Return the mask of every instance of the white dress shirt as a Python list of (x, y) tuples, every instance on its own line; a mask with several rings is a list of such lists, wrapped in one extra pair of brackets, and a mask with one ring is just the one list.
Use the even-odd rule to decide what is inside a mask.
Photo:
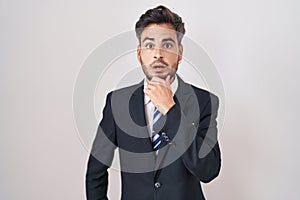
[[(147, 125), (149, 136), (152, 137), (152, 133), (153, 117), (155, 107), (153, 103), (151, 101), (149, 97), (145, 94), (144, 95), (144, 105)], [(177, 76), (176, 74), (174, 80), (171, 84), (170, 86), (173, 94), (174, 95), (178, 87), (178, 81)], [(144, 83), (144, 88), (146, 88), (148, 84), (145, 78)]]

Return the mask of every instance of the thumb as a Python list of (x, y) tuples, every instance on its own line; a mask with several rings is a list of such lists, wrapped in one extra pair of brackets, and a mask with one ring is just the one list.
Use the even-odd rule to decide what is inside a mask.
[(168, 87), (169, 86), (171, 85), (171, 77), (172, 76), (168, 75), (165, 80), (165, 81)]

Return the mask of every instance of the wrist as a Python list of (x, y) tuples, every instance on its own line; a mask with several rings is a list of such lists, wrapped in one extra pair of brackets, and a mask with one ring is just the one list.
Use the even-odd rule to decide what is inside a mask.
[(166, 115), (171, 108), (175, 105), (175, 102), (173, 101), (163, 107), (162, 110), (162, 114), (165, 115)]

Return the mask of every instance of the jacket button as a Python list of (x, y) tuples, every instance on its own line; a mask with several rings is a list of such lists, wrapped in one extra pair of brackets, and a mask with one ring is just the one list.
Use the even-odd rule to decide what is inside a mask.
[(157, 189), (161, 187), (161, 183), (157, 182), (154, 184), (155, 188), (157, 188)]

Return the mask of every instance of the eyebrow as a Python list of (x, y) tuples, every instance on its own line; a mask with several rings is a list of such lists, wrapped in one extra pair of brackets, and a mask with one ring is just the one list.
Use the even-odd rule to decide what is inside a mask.
[[(176, 42), (171, 38), (164, 38), (163, 40), (162, 38), (162, 42), (171, 41), (174, 43)], [(145, 42), (147, 40), (153, 41), (156, 39), (153, 38), (147, 37), (141, 42)]]
[(171, 41), (174, 43), (176, 42), (171, 38), (166, 38), (162, 40), (162, 42)]
[(142, 41), (145, 42), (147, 40), (154, 41), (154, 38), (147, 37)]

